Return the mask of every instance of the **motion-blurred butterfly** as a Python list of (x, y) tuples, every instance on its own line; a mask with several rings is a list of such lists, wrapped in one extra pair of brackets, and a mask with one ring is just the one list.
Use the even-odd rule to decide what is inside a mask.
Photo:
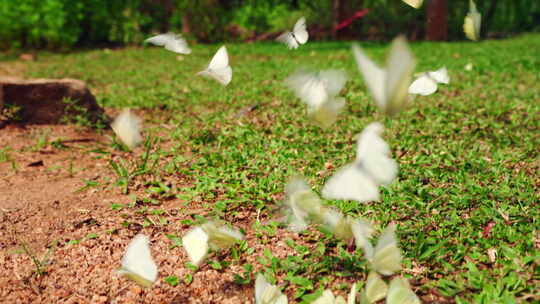
[(398, 36), (393, 42), (387, 61), (386, 68), (381, 68), (365, 55), (362, 49), (356, 45), (353, 45), (353, 52), (359, 69), (363, 77), (367, 87), (381, 111), (386, 114), (391, 115), (398, 113), (406, 107), (408, 95), (407, 90), (411, 82), (412, 75), (415, 65), (415, 60), (407, 44), (406, 39), (402, 36)]
[(190, 54), (191, 50), (188, 46), (186, 41), (180, 34), (170, 33), (166, 33), (164, 34), (160, 34), (149, 38), (144, 41), (158, 46), (164, 46), (167, 50), (178, 53), (183, 54)]
[(390, 149), (387, 143), (380, 136), (384, 129), (381, 123), (375, 122), (365, 127), (358, 137), (356, 160), (339, 169), (325, 184), (322, 190), (323, 197), (329, 199), (354, 200), (361, 202), (375, 201), (379, 200), (379, 185), (389, 185), (397, 176), (398, 168), (397, 163), (390, 156)]
[(287, 304), (288, 302), (287, 296), (283, 294), (278, 287), (267, 282), (264, 276), (259, 273), (256, 278), (255, 287), (255, 304)]
[(400, 250), (397, 245), (395, 233), (396, 228), (394, 224), (390, 224), (382, 233), (377, 242), (377, 244), (374, 249), (370, 242), (366, 242), (364, 246), (364, 251), (366, 259), (370, 262), (372, 269), (383, 275), (391, 275), (400, 270), (401, 270), (401, 264), (402, 258)]
[(400, 277), (396, 277), (390, 282), (387, 294), (386, 303), (389, 304), (420, 304), (421, 302), (417, 295), (412, 291), (408, 282), (404, 279)]
[(189, 257), (192, 264), (199, 266), (205, 259), (210, 249), (215, 250), (225, 249), (235, 244), (239, 240), (243, 239), (243, 234), (235, 230), (231, 229), (224, 225), (220, 226), (212, 222), (208, 222), (189, 231), (182, 239), (182, 243)]
[(481, 15), (477, 9), (474, 1), (470, 0), (469, 7), (469, 11), (465, 18), (463, 28), (465, 34), (468, 39), (475, 41), (479, 40), (480, 36), (481, 24)]
[(118, 272), (120, 274), (134, 281), (144, 287), (150, 287), (155, 282), (158, 273), (157, 266), (151, 256), (148, 237), (139, 233), (129, 244), (122, 260), (122, 265)]
[(356, 283), (354, 283), (348, 296), (347, 301), (342, 297), (340, 296), (335, 297), (331, 290), (328, 289), (324, 290), (323, 294), (318, 298), (314, 301), (310, 303), (313, 304), (355, 304), (356, 302)]
[(119, 114), (111, 124), (111, 127), (115, 133), (126, 146), (130, 149), (132, 149), (142, 142), (142, 138), (140, 134), (141, 124), (141, 119), (139, 118), (128, 109), (125, 109)]
[(297, 96), (308, 106), (308, 113), (309, 117), (322, 127), (327, 127), (336, 121), (339, 111), (345, 106), (345, 98), (335, 97), (341, 90), (347, 80), (347, 76), (345, 72), (341, 70), (328, 70), (317, 72), (309, 72), (301, 70), (286, 78), (285, 84), (294, 91)]
[(412, 7), (417, 9), (422, 5), (423, 1), (424, 0), (404, 0), (402, 1), (411, 6), (412, 6)]
[(387, 294), (388, 288), (387, 284), (385, 283), (377, 272), (371, 271), (368, 276), (367, 281), (365, 287), (360, 296), (360, 300), (361, 304), (371, 304), (376, 302), (385, 298)]
[(232, 70), (229, 64), (229, 60), (227, 51), (225, 46), (222, 46), (216, 53), (205, 70), (197, 73), (197, 75), (201, 75), (207, 77), (213, 78), (225, 86), (229, 84), (232, 78)]

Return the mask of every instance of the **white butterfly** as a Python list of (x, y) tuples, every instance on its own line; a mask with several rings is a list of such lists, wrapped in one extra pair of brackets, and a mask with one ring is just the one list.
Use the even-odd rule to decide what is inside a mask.
[(321, 217), (323, 207), (320, 198), (313, 192), (305, 181), (299, 177), (293, 177), (287, 184), (285, 189), (286, 197), (284, 204), (287, 208), (289, 227), (292, 231), (297, 232), (305, 230), (308, 225), (307, 221), (310, 216), (317, 217)]
[(322, 295), (310, 304), (355, 304), (356, 300), (356, 283), (354, 283), (348, 296), (347, 301), (342, 297), (341, 296), (335, 297), (332, 292), (332, 291), (328, 289), (324, 291)]
[(473, 64), (471, 63), (467, 63), (464, 68), (466, 71), (472, 71), (473, 69)]
[(229, 60), (227, 51), (225, 46), (222, 46), (216, 53), (205, 70), (197, 73), (197, 75), (200, 75), (213, 78), (225, 86), (231, 82), (232, 76), (232, 70), (229, 64)]
[(476, 41), (480, 38), (481, 22), (481, 15), (477, 10), (475, 2), (472, 0), (470, 0), (470, 4), (469, 11), (465, 18), (463, 28), (465, 34), (468, 39)]
[(133, 280), (137, 283), (144, 287), (150, 287), (155, 282), (158, 273), (157, 266), (151, 256), (148, 237), (139, 233), (129, 244), (122, 260), (122, 265), (118, 272), (121, 275)]
[(375, 248), (374, 249), (370, 242), (365, 242), (364, 249), (365, 257), (370, 263), (373, 269), (374, 270), (384, 275), (391, 275), (400, 270), (401, 270), (401, 264), (402, 258), (400, 250), (397, 245), (395, 233), (396, 228), (394, 224), (390, 224), (383, 232), (380, 237)]
[(235, 244), (239, 240), (243, 239), (243, 235), (238, 231), (231, 229), (226, 226), (218, 226), (212, 222), (208, 222), (189, 231), (182, 239), (183, 246), (185, 249), (189, 257), (192, 264), (199, 266), (205, 259), (210, 249), (215, 250), (225, 249)]
[(437, 84), (439, 83), (448, 84), (450, 80), (448, 74), (447, 69), (444, 67), (438, 70), (426, 72), (421, 74), (409, 87), (408, 92), (411, 94), (416, 94), (420, 95), (425, 96), (432, 94), (437, 91)]
[(388, 288), (387, 284), (383, 281), (381, 277), (375, 271), (371, 271), (368, 276), (365, 288), (361, 295), (361, 304), (369, 304), (374, 303), (385, 298), (387, 294)]
[(379, 185), (387, 185), (391, 183), (397, 175), (398, 169), (397, 163), (390, 157), (390, 149), (387, 143), (380, 137), (384, 128), (380, 123), (376, 122), (370, 124), (362, 131), (358, 137), (356, 160), (339, 169), (325, 184), (322, 190), (323, 197), (329, 199), (354, 200), (361, 202), (375, 201), (379, 200)]
[(345, 216), (341, 213), (326, 207), (323, 211), (323, 222), (336, 237), (343, 240), (348, 240), (354, 237), (356, 246), (362, 248), (371, 236), (373, 229), (369, 222), (361, 218), (353, 218), (349, 216)]
[(132, 149), (136, 146), (141, 143), (143, 139), (140, 134), (141, 124), (141, 119), (139, 118), (128, 109), (125, 109), (119, 114), (111, 124), (111, 127), (115, 133), (126, 146)]
[(301, 100), (308, 105), (308, 115), (317, 123), (323, 127), (327, 127), (334, 123), (338, 114), (345, 104), (345, 99), (336, 97), (341, 90), (347, 80), (347, 76), (345, 72), (341, 70), (329, 70), (321, 71), (317, 73), (304, 71), (300, 70), (287, 78), (284, 83), (294, 91)]
[(414, 8), (418, 9), (422, 4), (423, 0), (404, 0), (402, 1), (409, 5), (413, 7)]
[(285, 32), (276, 38), (276, 40), (283, 43), (287, 45), (289, 49), (297, 49), (300, 44), (304, 44), (307, 42), (309, 35), (306, 29), (306, 25), (305, 18), (303, 17), (296, 22), (292, 32), (288, 31)]
[(421, 302), (417, 295), (412, 291), (408, 282), (404, 279), (400, 277), (395, 277), (390, 283), (387, 295), (386, 302), (388, 304), (420, 304)]
[(353, 52), (359, 69), (370, 92), (379, 108), (388, 115), (392, 115), (397, 113), (404, 109), (407, 103), (407, 88), (409, 87), (415, 65), (415, 60), (407, 44), (406, 40), (403, 36), (399, 36), (393, 41), (390, 53), (387, 60), (386, 68), (381, 68), (365, 55), (361, 48), (353, 44)]
[(170, 33), (160, 34), (149, 38), (144, 41), (158, 46), (164, 46), (167, 50), (178, 53), (185, 54), (190, 54), (191, 50), (188, 45), (185, 39), (179, 34)]
[(257, 276), (255, 284), (255, 304), (287, 304), (288, 302), (287, 296), (283, 294), (278, 287), (267, 282), (264, 276), (260, 272)]

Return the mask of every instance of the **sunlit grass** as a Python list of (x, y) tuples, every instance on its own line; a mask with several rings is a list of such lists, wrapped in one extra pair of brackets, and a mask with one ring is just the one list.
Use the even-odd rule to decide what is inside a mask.
[[(133, 164), (112, 162), (111, 168), (119, 179), (111, 181), (128, 193), (130, 180), (143, 177), (148, 194), (156, 202), (165, 197), (175, 196), (187, 201), (198, 201), (217, 216), (233, 220), (241, 209), (269, 216), (281, 197), (288, 177), (301, 172), (318, 192), (327, 178), (339, 167), (355, 158), (355, 136), (371, 121), (379, 120), (387, 127), (385, 135), (400, 166), (399, 179), (382, 192), (382, 202), (365, 205), (340, 201), (329, 202), (348, 214), (365, 216), (384, 228), (391, 220), (398, 223), (398, 234), (405, 257), (405, 271), (425, 293), (434, 288), (439, 294), (465, 302), (495, 303), (538, 298), (540, 287), (540, 209), (538, 205), (540, 198), (540, 35), (527, 35), (509, 40), (447, 43), (412, 43), (412, 49), (418, 60), (417, 71), (434, 70), (446, 65), (452, 82), (431, 96), (415, 98), (411, 109), (392, 120), (378, 114), (355, 65), (348, 42), (310, 43), (293, 52), (275, 43), (227, 45), (233, 70), (233, 80), (228, 87), (194, 75), (207, 64), (219, 45), (194, 45), (192, 55), (178, 56), (161, 48), (136, 48), (83, 51), (67, 55), (41, 55), (39, 61), (29, 66), (28, 76), (54, 78), (71, 77), (86, 80), (103, 107), (149, 108), (145, 134), (160, 137), (154, 148), (142, 149)], [(348, 276), (367, 269), (361, 251), (349, 253), (331, 238), (307, 233), (306, 238), (316, 238), (320, 245), (314, 251), (288, 241), (299, 254), (277, 262), (270, 251), (260, 260), (268, 273), (287, 273), (287, 282), (310, 294), (316, 283), (328, 282), (332, 276)], [(328, 129), (320, 129), (306, 120), (305, 107), (283, 84), (283, 79), (302, 66), (320, 69), (345, 69), (351, 78), (344, 90), (348, 105), (336, 124)], [(386, 45), (360, 42), (369, 55), (381, 61), (387, 49)], [(262, 234), (272, 234), (276, 227), (262, 227), (254, 221), (254, 228)], [(170, 180), (189, 181), (188, 187), (171, 187)], [(329, 256), (327, 251), (337, 246), (339, 255)], [(0, 154), (3, 162), (9, 158), (5, 148)], [(468, 62), (473, 64), (473, 71), (463, 69)], [(107, 151), (95, 150), (96, 158)], [(144, 162), (144, 173), (138, 170)]]

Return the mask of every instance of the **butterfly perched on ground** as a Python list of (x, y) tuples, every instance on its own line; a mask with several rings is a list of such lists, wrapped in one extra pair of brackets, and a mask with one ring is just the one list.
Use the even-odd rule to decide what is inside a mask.
[(369, 59), (360, 47), (353, 45), (353, 53), (360, 71), (363, 76), (366, 85), (377, 105), (383, 113), (390, 115), (396, 114), (405, 108), (408, 96), (407, 91), (411, 81), (413, 72), (415, 65), (415, 60), (407, 44), (405, 37), (399, 35), (392, 43), (390, 53), (387, 59), (386, 67), (382, 68)]
[(286, 31), (276, 38), (276, 40), (285, 44), (286, 44), (289, 49), (297, 49), (300, 44), (304, 44), (308, 41), (309, 35), (306, 29), (306, 22), (304, 16), (298, 20), (294, 26), (293, 31)]
[(350, 216), (346, 216), (341, 213), (328, 207), (325, 207), (322, 212), (322, 219), (321, 224), (324, 224), (338, 239), (347, 240), (354, 238), (356, 247), (360, 248), (363, 247), (370, 237), (373, 231), (371, 223), (364, 219), (360, 218), (354, 218)]
[(415, 79), (409, 87), (408, 92), (411, 94), (416, 94), (424, 96), (430, 95), (437, 91), (438, 83), (449, 84), (450, 79), (448, 75), (447, 69), (444, 67), (438, 70), (426, 72), (421, 74), (417, 79)]
[(369, 304), (374, 303), (385, 298), (387, 294), (388, 288), (387, 284), (383, 281), (379, 274), (375, 271), (371, 271), (368, 276), (365, 287), (360, 296), (361, 304)]
[(328, 127), (335, 122), (340, 111), (345, 106), (345, 98), (335, 97), (341, 90), (347, 80), (347, 76), (345, 72), (341, 70), (326, 70), (318, 72), (310, 72), (303, 70), (299, 70), (285, 80), (285, 84), (294, 91), (297, 96), (308, 106), (308, 116), (317, 124), (322, 127)]
[(158, 273), (157, 266), (151, 256), (148, 237), (139, 233), (130, 243), (122, 259), (122, 265), (118, 272), (121, 275), (133, 280), (137, 283), (144, 287), (150, 287), (155, 282)]
[(232, 246), (239, 240), (243, 239), (243, 234), (224, 225), (220, 226), (213, 222), (208, 222), (189, 231), (182, 239), (182, 243), (189, 257), (192, 264), (199, 266), (205, 259), (210, 249), (215, 250), (225, 249)]
[(289, 225), (289, 229), (295, 232), (300, 232), (306, 229), (308, 225), (307, 221), (310, 218), (322, 218), (323, 207), (322, 202), (316, 193), (314, 193), (306, 182), (301, 177), (295, 176), (289, 180), (285, 188), (286, 197), (283, 203), (285, 207), (286, 219)]
[(463, 28), (465, 34), (468, 39), (475, 41), (479, 40), (480, 36), (481, 24), (481, 15), (477, 9), (475, 2), (472, 0), (470, 0), (469, 7), (469, 11), (465, 18)]
[(288, 302), (287, 296), (283, 294), (278, 287), (267, 282), (264, 276), (259, 273), (256, 278), (255, 285), (255, 304), (287, 304)]
[(389, 185), (397, 176), (398, 168), (397, 163), (390, 156), (390, 149), (388, 145), (380, 136), (384, 129), (381, 123), (375, 122), (365, 127), (358, 137), (356, 153), (356, 160), (339, 169), (324, 185), (322, 191), (323, 197), (329, 199), (354, 200), (361, 202), (375, 201), (379, 200), (379, 185)]
[(232, 78), (232, 70), (229, 64), (229, 59), (226, 47), (222, 46), (216, 53), (205, 70), (197, 73), (197, 75), (201, 75), (207, 77), (213, 78), (225, 86), (229, 84)]
[(335, 297), (331, 290), (328, 289), (324, 290), (323, 294), (318, 298), (312, 302), (310, 303), (313, 304), (355, 304), (356, 302), (356, 283), (354, 283), (351, 288), (350, 292), (347, 298), (347, 302), (343, 297), (339, 296)]
[(139, 118), (128, 109), (124, 109), (114, 120), (111, 124), (111, 127), (115, 133), (126, 146), (130, 149), (132, 149), (142, 142), (142, 136), (140, 135), (141, 123), (141, 119)]
[(148, 38), (144, 42), (153, 44), (158, 46), (162, 46), (166, 49), (173, 52), (183, 54), (190, 54), (191, 50), (188, 45), (186, 41), (180, 34), (170, 33), (164, 33), (166, 34), (161, 34)]
[(391, 304), (420, 304), (421, 302), (417, 295), (412, 291), (409, 284), (406, 279), (396, 276), (398, 277), (393, 278), (389, 285), (386, 299), (386, 303)]
[(404, 0), (402, 1), (411, 6), (412, 6), (412, 7), (417, 9), (422, 5), (423, 1), (424, 0)]
[(396, 228), (394, 224), (390, 224), (382, 233), (377, 242), (377, 244), (374, 249), (370, 242), (366, 242), (363, 248), (366, 259), (369, 261), (372, 269), (383, 275), (391, 275), (402, 269), (401, 268), (401, 264), (402, 258), (400, 250), (397, 244), (395, 233)]

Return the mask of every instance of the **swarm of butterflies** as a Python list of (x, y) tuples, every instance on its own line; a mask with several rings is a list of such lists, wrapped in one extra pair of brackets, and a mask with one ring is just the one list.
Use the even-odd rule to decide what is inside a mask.
[[(368, 220), (344, 215), (337, 210), (324, 204), (322, 200), (301, 177), (296, 176), (287, 183), (285, 191), (286, 197), (282, 205), (289, 229), (295, 232), (302, 232), (311, 224), (322, 225), (337, 238), (346, 241), (353, 241), (357, 248), (362, 249), (371, 269), (359, 297), (360, 303), (374, 303), (386, 298), (386, 303), (421, 303), (410, 287), (406, 279), (400, 276), (394, 276), (387, 285), (385, 279), (401, 271), (402, 256), (395, 233), (397, 227), (392, 223), (382, 231), (374, 247), (370, 240), (375, 229)], [(399, 36), (392, 43), (385, 67), (380, 67), (369, 58), (359, 46), (353, 45), (352, 52), (367, 88), (382, 114), (393, 116), (404, 110), (413, 95), (426, 96), (435, 93), (439, 84), (449, 84), (450, 80), (446, 67), (421, 73), (413, 80), (413, 73), (416, 63), (404, 37)], [(384, 128), (380, 122), (372, 122), (357, 136), (356, 159), (340, 168), (325, 183), (321, 192), (323, 198), (331, 200), (352, 200), (363, 203), (380, 200), (379, 187), (391, 184), (398, 174), (398, 163), (391, 158), (390, 146), (381, 138)], [(300, 70), (285, 79), (285, 83), (307, 107), (308, 117), (316, 124), (324, 128), (332, 125), (345, 105), (345, 99), (338, 96), (348, 78), (344, 71), (338, 70), (312, 71)], [(211, 251), (227, 249), (243, 239), (243, 234), (226, 223), (209, 221), (190, 230), (181, 241), (192, 264), (199, 267)], [(138, 234), (128, 246), (118, 273), (145, 287), (151, 287), (158, 275), (157, 265), (152, 258), (147, 235)], [(118, 138), (131, 150), (142, 142), (141, 120), (127, 108), (119, 114), (111, 125)], [(211, 60), (208, 66), (196, 74), (214, 79), (225, 86), (232, 81), (232, 73), (226, 48), (222, 45)], [(258, 274), (255, 283), (255, 304), (287, 304), (288, 300), (278, 287), (269, 283), (262, 274)], [(182, 54), (190, 54), (191, 50), (183, 36), (172, 33), (166, 33), (149, 38), (145, 42), (163, 47), (167, 50)], [(309, 37), (305, 18), (300, 18), (291, 30), (279, 35), (276, 40), (284, 44), (290, 49), (295, 49), (307, 42)], [(465, 19), (463, 27), (466, 37), (474, 41), (479, 40), (481, 17), (474, 2), (470, 0), (470, 10)], [(346, 300), (340, 296), (335, 297), (331, 290), (326, 290), (312, 304), (357, 304), (357, 291), (355, 282)], [(402, 0), (409, 5), (418, 9), (422, 4), (423, 0)], [(468, 65), (467, 70), (473, 69)]]

